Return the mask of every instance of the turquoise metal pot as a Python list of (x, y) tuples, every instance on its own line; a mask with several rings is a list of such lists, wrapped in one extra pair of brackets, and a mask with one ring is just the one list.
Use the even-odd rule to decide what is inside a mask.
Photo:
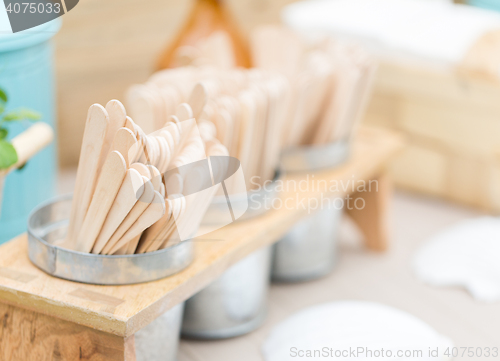
[[(58, 19), (28, 30), (13, 34), (4, 30), (9, 26), (5, 23), (6, 19), (0, 16), (0, 46), (0, 87), (6, 90), (9, 97), (8, 109), (23, 107), (31, 108), (42, 114), (42, 120), (52, 126), (54, 130), (56, 126), (55, 107), (55, 94), (53, 64), (53, 47), (50, 40), (60, 28), (62, 22)], [(26, 231), (27, 220), (29, 212), (37, 205), (54, 195), (57, 170), (56, 145), (52, 144), (32, 158), (23, 169), (13, 171), (6, 177), (2, 203), (2, 211), (0, 217), (0, 244)], [(27, 128), (30, 124), (14, 124), (9, 126), (9, 138), (13, 137)]]

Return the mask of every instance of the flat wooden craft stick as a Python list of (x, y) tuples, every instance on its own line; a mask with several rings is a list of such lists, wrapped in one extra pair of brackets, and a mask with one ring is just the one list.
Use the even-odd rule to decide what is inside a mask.
[(166, 211), (163, 217), (145, 231), (137, 247), (136, 252), (138, 253), (142, 253), (146, 252), (149, 247), (155, 242), (159, 242), (160, 244), (164, 241), (158, 239), (158, 235), (160, 235), (165, 228), (169, 225), (172, 220), (172, 216), (176, 211), (177, 213), (175, 201), (169, 199), (165, 199)]
[(160, 190), (160, 186), (162, 182), (162, 178), (160, 173), (158, 169), (155, 166), (149, 165), (147, 166), (150, 171), (151, 175), (151, 181), (154, 187), (155, 192)]
[(131, 130), (125, 127), (122, 127), (116, 132), (111, 149), (120, 152), (124, 158), (128, 168), (133, 161), (134, 161), (136, 156), (140, 149), (140, 148), (135, 135)]
[[(163, 239), (163, 243), (161, 243), (158, 248), (156, 243), (154, 246), (150, 246), (151, 251), (155, 250), (162, 249), (172, 246), (181, 242), (179, 231), (181, 224), (182, 220), (186, 213), (186, 203), (184, 198), (182, 198), (183, 202), (181, 204), (181, 208), (176, 218), (172, 217), (172, 221), (169, 227), (160, 235), (159, 239)], [(176, 234), (179, 238), (173, 238)], [(150, 252), (149, 248), (147, 252)]]
[(156, 191), (153, 201), (144, 212), (129, 229), (125, 233), (113, 248), (111, 249), (110, 254), (112, 254), (120, 248), (125, 244), (126, 244), (142, 233), (142, 232), (162, 218), (165, 214), (166, 210), (165, 201), (163, 197)]
[(70, 215), (70, 219), (68, 233), (65, 241), (61, 246), (72, 250), (76, 249), (76, 242), (92, 198), (97, 180), (97, 169), (103, 148), (104, 140), (109, 121), (109, 117), (103, 106), (95, 104), (90, 107), (88, 112), (78, 168), (74, 193)]
[(142, 177), (136, 169), (129, 169), (114, 201), (111, 207), (101, 230), (92, 250), (92, 253), (99, 254), (111, 237), (141, 196), (144, 191), (144, 182)]
[(151, 179), (151, 173), (149, 169), (145, 164), (141, 163), (134, 163), (130, 165), (130, 168), (134, 169), (139, 172), (140, 175), (147, 178), (147, 179)]
[(177, 107), (176, 114), (175, 114), (177, 118), (180, 122), (193, 118), (193, 111), (190, 106), (186, 103), (182, 103)]
[(117, 100), (112, 100), (107, 103), (106, 108), (109, 118), (109, 124), (107, 128), (105, 138), (104, 137), (103, 150), (99, 163), (98, 172), (100, 172), (109, 152), (110, 152), (115, 135), (117, 131), (125, 125), (126, 121), (126, 114), (124, 106)]
[(208, 96), (206, 88), (200, 83), (195, 85), (189, 98), (188, 103), (192, 110), (193, 117), (198, 120), (200, 116), (207, 101)]
[(111, 237), (106, 244), (101, 253), (104, 254), (110, 254), (111, 250), (121, 238), (130, 228), (149, 206), (152, 201), (153, 201), (155, 193), (153, 186), (149, 179), (143, 176), (144, 184), (144, 191), (142, 195), (132, 208), (118, 228)]
[(102, 170), (86, 216), (78, 236), (77, 241), (76, 250), (82, 252), (89, 253), (93, 247), (108, 213), (120, 188), (127, 171), (126, 163), (122, 155), (116, 151), (112, 151), (108, 156)]
[(141, 233), (129, 242), (126, 249), (125, 254), (134, 254), (136, 250), (138, 244), (142, 235), (142, 233)]
[(171, 207), (171, 215), (167, 221), (152, 229), (152, 232), (148, 232), (145, 239), (141, 241), (137, 249), (137, 253), (141, 253), (152, 252), (160, 249), (161, 245), (167, 241), (169, 236), (172, 232), (177, 226), (179, 218), (185, 209), (185, 198), (181, 196), (177, 198), (173, 198), (167, 199), (172, 202), (167, 202)]

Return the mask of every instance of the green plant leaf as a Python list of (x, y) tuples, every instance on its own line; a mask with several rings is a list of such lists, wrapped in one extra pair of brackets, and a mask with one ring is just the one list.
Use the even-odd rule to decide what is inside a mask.
[(8, 99), (7, 94), (3, 91), (4, 90), (0, 88), (0, 102), (5, 103), (7, 103)]
[(22, 108), (20, 109), (11, 111), (4, 115), (3, 120), (8, 122), (13, 121), (27, 120), (36, 121), (40, 119), (41, 117), (40, 113), (28, 109)]
[(2, 114), (5, 110), (5, 105), (0, 102), (0, 114)]
[(18, 159), (17, 153), (15, 149), (12, 144), (5, 140), (0, 140), (0, 169), (4, 169), (8, 168), (16, 163)]
[(6, 138), (8, 134), (8, 130), (5, 128), (0, 128), (0, 140), (1, 140)]

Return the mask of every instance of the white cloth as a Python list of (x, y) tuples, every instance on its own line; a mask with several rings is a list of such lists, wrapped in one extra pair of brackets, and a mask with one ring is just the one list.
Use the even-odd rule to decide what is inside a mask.
[(482, 217), (463, 222), (431, 238), (417, 253), (414, 259), (413, 268), (418, 278), (424, 282), (436, 286), (461, 286), (468, 290), (476, 299), (487, 302), (500, 301), (500, 219), (493, 217)]
[[(448, 347), (452, 347), (451, 341), (440, 335), (426, 323), (407, 313), (391, 307), (375, 303), (356, 301), (345, 301), (324, 304), (308, 308), (290, 317), (276, 326), (265, 341), (262, 350), (265, 361), (320, 360), (330, 359), (341, 360), (379, 360), (384, 358), (380, 356), (376, 357), (376, 351), (383, 349), (387, 356), (387, 351), (391, 350), (393, 357), (384, 359), (413, 360), (448, 360), (443, 354)], [(312, 353), (312, 358), (307, 355), (306, 350), (320, 350), (325, 353), (324, 347), (332, 349), (334, 358)], [(365, 348), (364, 354), (351, 355), (334, 355), (337, 350), (344, 351), (359, 348)], [(435, 351), (437, 347), (440, 354), (438, 357), (429, 356), (429, 349)], [(403, 351), (403, 357), (396, 358), (398, 351)], [(422, 358), (413, 352), (422, 350)], [(372, 355), (368, 354), (368, 350), (372, 350)], [(299, 351), (304, 352), (301, 358)]]
[(404, 0), (311, 0), (294, 3), (286, 7), (282, 13), (283, 21), (293, 28), (301, 30), (320, 30), (359, 41), (382, 54), (411, 56), (434, 61), (449, 65), (459, 63), (473, 44), (486, 32), (500, 28), (500, 14), (492, 11), (440, 1)]

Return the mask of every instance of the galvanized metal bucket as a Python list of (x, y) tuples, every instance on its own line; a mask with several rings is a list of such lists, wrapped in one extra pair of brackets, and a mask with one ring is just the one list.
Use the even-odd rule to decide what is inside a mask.
[[(343, 210), (341, 207), (336, 207), (333, 201), (329, 208), (317, 210), (305, 219), (300, 221), (278, 242), (274, 246), (271, 276), (273, 281), (280, 282), (297, 282), (314, 279), (327, 275), (335, 266), (338, 233), (339, 225)], [(283, 174), (298, 172), (308, 172), (337, 167), (347, 159), (349, 154), (349, 142), (341, 141), (329, 145), (297, 148), (286, 150), (282, 153), (280, 161), (280, 170)]]
[(28, 240), (29, 258), (36, 266), (53, 276), (79, 282), (104, 285), (121, 285), (147, 282), (163, 278), (179, 272), (187, 267), (193, 261), (193, 246), (191, 241), (185, 241), (175, 246), (154, 252), (129, 255), (100, 255), (77, 252), (53, 245), (66, 236), (71, 206), (71, 195), (57, 197), (39, 206), (30, 214), (28, 222)]
[[(271, 247), (269, 246), (255, 252), (226, 271), (220, 278), (186, 301), (182, 330), (182, 335), (189, 338), (208, 339), (219, 339), (233, 337), (248, 333), (260, 326), (266, 316), (266, 301), (270, 280)], [(228, 203), (233, 207), (248, 207), (247, 212), (236, 221), (243, 221), (262, 215), (271, 208), (273, 199), (277, 196), (275, 181), (257, 190), (249, 191), (245, 198), (219, 196), (214, 198), (206, 213), (202, 222), (203, 225), (217, 225), (224, 224), (227, 219)]]
[(266, 316), (267, 292), (268, 294), (271, 256), (271, 247), (267, 246), (255, 252), (225, 271), (223, 275), (207, 287), (186, 301), (181, 334), (186, 337), (200, 339), (220, 339), (234, 337), (248, 333), (259, 327), (263, 322)]
[(136, 355), (136, 361), (173, 361), (177, 360), (178, 347), (180, 336), (179, 338), (184, 307), (184, 302), (171, 309), (142, 329), (134, 334)]

